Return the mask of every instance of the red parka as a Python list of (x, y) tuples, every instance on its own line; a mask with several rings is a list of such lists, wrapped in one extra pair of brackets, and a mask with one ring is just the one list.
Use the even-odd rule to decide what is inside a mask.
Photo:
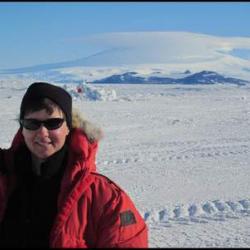
[[(96, 173), (95, 158), (98, 145), (96, 141), (91, 142), (81, 128), (76, 128), (72, 130), (67, 142), (69, 146), (69, 154), (66, 169), (61, 182), (60, 192), (58, 196), (58, 213), (55, 218), (53, 226), (50, 233), (50, 247), (55, 248), (76, 248), (97, 247), (104, 248), (115, 247), (119, 248), (134, 247), (148, 247), (148, 232), (146, 224), (129, 197), (119, 186), (105, 176)], [(0, 164), (4, 164), (11, 170), (8, 176), (0, 172), (0, 224), (3, 219), (9, 196), (15, 187), (15, 173), (11, 172), (13, 157), (16, 151), (24, 141), (20, 129), (14, 139), (10, 149), (0, 151)]]

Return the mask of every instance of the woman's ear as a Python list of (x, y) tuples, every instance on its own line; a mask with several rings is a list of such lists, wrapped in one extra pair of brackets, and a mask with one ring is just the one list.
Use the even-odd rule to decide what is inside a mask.
[(70, 132), (70, 130), (67, 125), (67, 134), (66, 135), (68, 136)]

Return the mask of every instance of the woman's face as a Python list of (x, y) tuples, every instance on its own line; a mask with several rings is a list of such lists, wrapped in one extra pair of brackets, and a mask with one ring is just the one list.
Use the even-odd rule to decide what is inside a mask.
[[(51, 156), (62, 148), (65, 143), (66, 138), (69, 133), (69, 130), (65, 120), (60, 128), (52, 130), (48, 130), (43, 124), (36, 130), (30, 130), (23, 127), (22, 133), (24, 137), (25, 142), (30, 151), (38, 158), (43, 160)], [(33, 112), (28, 114), (23, 117), (26, 119), (34, 119), (42, 121), (52, 118), (63, 118), (63, 114), (61, 110), (55, 108), (52, 113), (53, 114), (48, 114), (45, 109), (38, 111)]]

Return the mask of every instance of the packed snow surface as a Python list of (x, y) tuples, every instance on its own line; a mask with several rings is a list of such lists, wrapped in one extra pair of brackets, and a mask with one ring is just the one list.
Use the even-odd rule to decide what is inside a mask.
[[(82, 85), (82, 90), (77, 89), (77, 85), (69, 84), (65, 87), (72, 94), (74, 107), (81, 111), (86, 117), (104, 130), (105, 137), (100, 143), (97, 158), (97, 167), (100, 172), (113, 180), (129, 194), (135, 203), (149, 227), (149, 241), (150, 247), (250, 247), (250, 241), (250, 90), (250, 86), (218, 85), (108, 85)], [(18, 128), (17, 120), (21, 98), (31, 81), (17, 80), (0, 80), (1, 126), (0, 147), (9, 147), (12, 138)]]

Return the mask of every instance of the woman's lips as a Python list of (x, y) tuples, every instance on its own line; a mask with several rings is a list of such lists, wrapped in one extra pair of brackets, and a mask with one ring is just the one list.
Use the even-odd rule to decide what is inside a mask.
[(36, 138), (35, 143), (41, 146), (45, 147), (53, 143), (51, 142), (53, 141), (47, 140), (43, 140), (37, 139)]

